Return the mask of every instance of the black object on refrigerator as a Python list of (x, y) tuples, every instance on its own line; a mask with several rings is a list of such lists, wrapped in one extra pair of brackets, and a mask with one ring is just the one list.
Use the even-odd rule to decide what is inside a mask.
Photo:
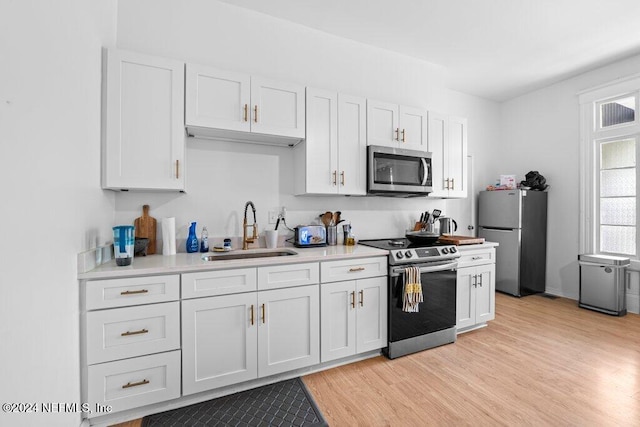
[(547, 193), (542, 191), (520, 190), (501, 190), (497, 191), (483, 191), (479, 193), (478, 208), (478, 236), (500, 244), (496, 249), (496, 290), (519, 297), (531, 294), (544, 292), (546, 285), (547, 202)]

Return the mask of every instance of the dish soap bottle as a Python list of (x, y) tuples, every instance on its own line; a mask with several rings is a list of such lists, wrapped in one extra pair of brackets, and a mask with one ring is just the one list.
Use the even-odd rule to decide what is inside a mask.
[(209, 251), (208, 240), (208, 231), (206, 227), (203, 227), (201, 235), (200, 246), (200, 252), (205, 253)]
[(198, 252), (198, 240), (196, 236), (196, 222), (191, 222), (191, 224), (189, 228), (189, 233), (186, 242), (186, 250), (189, 254), (190, 253)]

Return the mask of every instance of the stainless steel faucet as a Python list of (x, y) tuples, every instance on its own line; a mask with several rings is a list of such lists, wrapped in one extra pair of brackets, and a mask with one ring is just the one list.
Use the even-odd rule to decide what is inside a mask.
[[(257, 227), (256, 214), (256, 210), (255, 206), (252, 201), (248, 201), (245, 205), (244, 211), (243, 230), (243, 250), (248, 249), (248, 243), (254, 243), (257, 238)], [(247, 219), (247, 212), (250, 205), (253, 212), (253, 221), (254, 221), (252, 225), (253, 229), (252, 237), (248, 238), (247, 235), (247, 226), (248, 228)]]

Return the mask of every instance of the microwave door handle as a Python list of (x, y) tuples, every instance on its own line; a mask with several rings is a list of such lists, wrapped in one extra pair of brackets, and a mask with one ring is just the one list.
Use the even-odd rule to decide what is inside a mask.
[(425, 158), (421, 158), (421, 160), (423, 167), (423, 174), (424, 172), (423, 178), (421, 184), (423, 186), (425, 186), (427, 183), (429, 173), (428, 170), (428, 164)]

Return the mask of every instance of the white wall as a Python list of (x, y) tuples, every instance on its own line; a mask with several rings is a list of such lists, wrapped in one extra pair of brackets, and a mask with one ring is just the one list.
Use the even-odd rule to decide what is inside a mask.
[[(478, 154), (480, 162), (484, 161), (486, 149), (497, 137), (499, 109), (496, 103), (448, 90), (443, 85), (445, 69), (429, 63), (336, 37), (282, 20), (220, 2), (207, 0), (169, 1), (142, 0), (134, 2), (120, 1), (118, 19), (118, 47), (298, 83), (303, 85), (336, 90), (346, 93), (466, 116), (469, 120), (469, 152)], [(187, 143), (187, 194), (122, 193), (116, 195), (116, 217), (118, 222), (129, 223), (140, 215), (142, 204), (149, 203), (153, 217), (175, 216), (179, 228), (178, 235), (185, 239), (189, 221), (198, 221), (198, 230), (206, 224), (211, 236), (240, 236), (243, 210), (246, 201), (251, 200), (256, 204), (260, 229), (266, 226), (268, 211), (285, 205), (288, 212), (287, 224), (291, 226), (314, 221), (320, 212), (340, 210), (344, 218), (351, 221), (358, 238), (394, 237), (402, 234), (422, 211), (437, 208), (449, 213), (448, 203), (452, 203), (451, 212), (460, 215), (466, 214), (469, 201), (458, 201), (347, 197), (293, 197), (293, 157), (290, 149), (189, 139)], [(465, 218), (460, 223), (465, 229), (471, 218)], [(177, 250), (183, 250), (181, 241)]]
[[(114, 196), (100, 190), (100, 46), (115, 43), (116, 2), (112, 1), (88, 2), (83, 0), (33, 1), (3, 1), (0, 8), (0, 149), (2, 190), (0, 264), (0, 402), (56, 402), (73, 404), (80, 402), (79, 375), (79, 296), (75, 255), (95, 245), (96, 235), (107, 235), (113, 220)], [(80, 413), (34, 414), (0, 412), (0, 426), (71, 426), (80, 424)]]
[(500, 154), (488, 166), (494, 173), (517, 174), (520, 181), (529, 170), (538, 170), (550, 183), (548, 217), (547, 292), (576, 299), (579, 293), (579, 280), (577, 258), (579, 247), (579, 160), (580, 124), (578, 92), (623, 77), (637, 73), (640, 68), (640, 56), (636, 56), (511, 100), (502, 104), (500, 146), (494, 150)]

